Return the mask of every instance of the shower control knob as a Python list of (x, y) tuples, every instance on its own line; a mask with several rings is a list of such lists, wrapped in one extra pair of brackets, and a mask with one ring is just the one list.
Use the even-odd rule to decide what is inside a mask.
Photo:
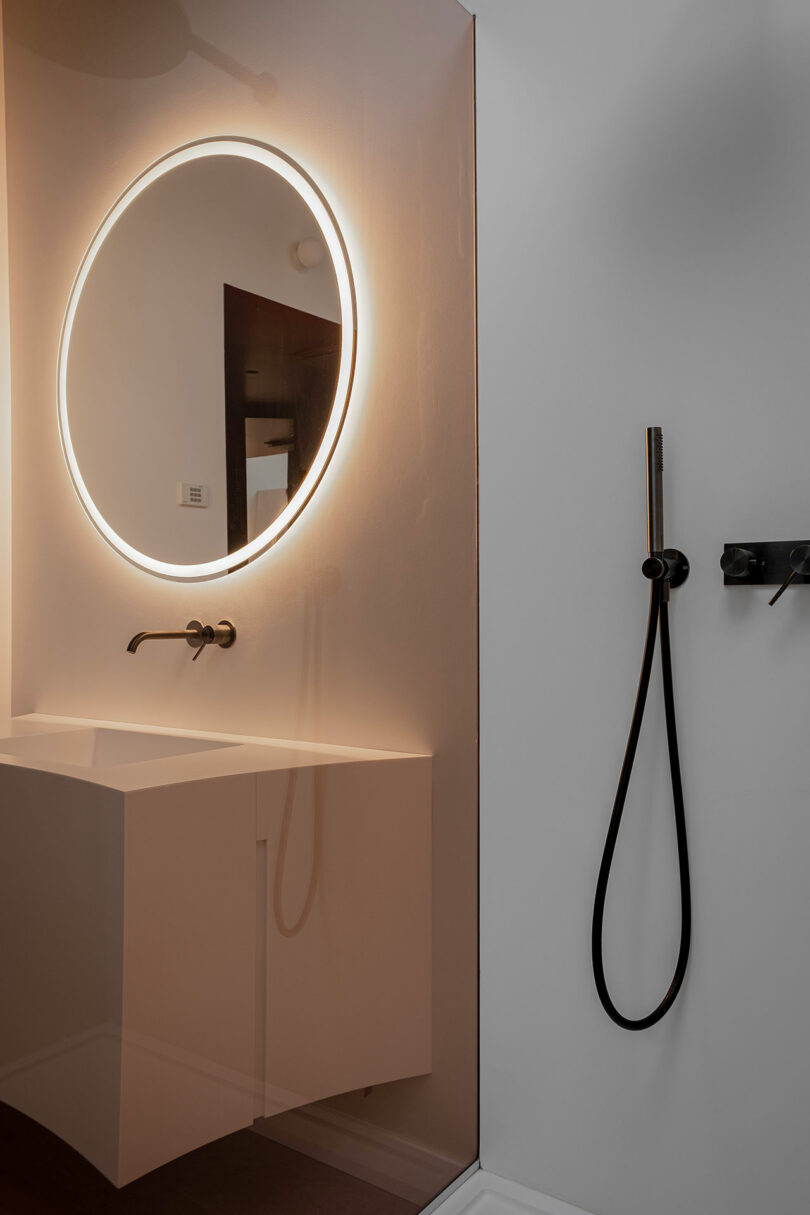
[(683, 584), (688, 576), (690, 568), (688, 560), (683, 553), (678, 550), (667, 548), (660, 554), (652, 554), (647, 557), (642, 564), (642, 574), (651, 581), (662, 581), (670, 588), (675, 588)]
[(725, 550), (720, 559), (721, 568), (726, 577), (741, 578), (751, 574), (758, 564), (755, 554), (749, 550), (741, 547), (730, 547)]
[(774, 605), (784, 592), (791, 584), (797, 576), (810, 576), (810, 544), (802, 544), (794, 547), (789, 554), (789, 564), (791, 568), (791, 572), (769, 602), (770, 606)]
[(810, 544), (800, 544), (790, 551), (789, 562), (792, 570), (795, 574), (805, 576), (810, 575)]
[(667, 571), (667, 565), (662, 557), (655, 555), (650, 555), (644, 561), (642, 565), (642, 572), (645, 577), (652, 581), (663, 579), (666, 575)]

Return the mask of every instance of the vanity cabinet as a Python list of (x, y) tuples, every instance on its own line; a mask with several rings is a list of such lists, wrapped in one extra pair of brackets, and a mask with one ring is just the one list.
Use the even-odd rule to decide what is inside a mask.
[(217, 750), (92, 769), (0, 755), (0, 969), (7, 998), (0, 1002), (0, 1099), (42, 1123), (72, 1145), (119, 1186), (206, 1142), (272, 1114), (353, 1089), (425, 1073), (431, 1069), (431, 760), (427, 757), (350, 749), (234, 742)]

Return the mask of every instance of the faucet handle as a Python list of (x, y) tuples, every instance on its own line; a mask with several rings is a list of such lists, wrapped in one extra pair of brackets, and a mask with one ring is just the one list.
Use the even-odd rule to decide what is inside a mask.
[(723, 572), (728, 578), (741, 578), (746, 577), (756, 570), (759, 564), (758, 558), (751, 550), (738, 546), (726, 548), (720, 559), (720, 565)]
[(194, 660), (199, 656), (205, 643), (205, 628), (199, 620), (194, 619), (188, 622), (186, 626), (186, 632), (194, 634), (186, 636), (187, 644), (198, 652), (194, 656)]
[(208, 625), (204, 626), (198, 621), (190, 621), (186, 629), (198, 629), (198, 637), (188, 637), (188, 644), (195, 648), (196, 652), (191, 661), (196, 661), (206, 647), (211, 644), (215, 644), (222, 648), (228, 648), (233, 645), (236, 639), (236, 627), (229, 621), (221, 619), (216, 626)]
[(769, 601), (769, 606), (773, 606), (793, 581), (797, 575), (805, 576), (810, 575), (810, 544), (800, 544), (792, 549), (789, 556), (789, 563), (791, 567), (791, 572), (774, 595)]

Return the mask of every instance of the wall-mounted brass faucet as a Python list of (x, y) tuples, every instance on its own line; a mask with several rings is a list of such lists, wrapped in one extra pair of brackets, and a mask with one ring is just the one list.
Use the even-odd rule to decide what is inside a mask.
[(142, 642), (149, 640), (174, 639), (185, 639), (188, 645), (196, 650), (192, 661), (196, 661), (207, 645), (215, 644), (222, 648), (227, 648), (233, 645), (236, 639), (236, 628), (230, 621), (222, 620), (216, 625), (204, 625), (195, 619), (187, 623), (185, 630), (164, 631), (144, 631), (136, 634), (127, 645), (127, 652), (135, 653)]

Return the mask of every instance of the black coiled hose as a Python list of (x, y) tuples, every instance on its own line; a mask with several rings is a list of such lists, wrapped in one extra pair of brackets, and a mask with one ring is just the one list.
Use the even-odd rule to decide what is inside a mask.
[[(615, 1023), (627, 1030), (642, 1030), (655, 1024), (664, 1017), (675, 1001), (685, 976), (691, 940), (691, 896), (685, 814), (675, 717), (668, 610), (668, 603), (664, 595), (664, 579), (658, 578), (651, 582), (650, 608), (642, 667), (631, 726), (597, 882), (592, 929), (592, 955), (594, 976), (598, 994), (604, 1009)], [(659, 624), (660, 628), (662, 672), (667, 736), (677, 838), (681, 904), (681, 939), (674, 977), (661, 1003), (647, 1016), (637, 1019), (626, 1018), (614, 1005), (606, 984), (602, 948), (604, 908), (611, 866), (629, 786), (646, 703)]]

